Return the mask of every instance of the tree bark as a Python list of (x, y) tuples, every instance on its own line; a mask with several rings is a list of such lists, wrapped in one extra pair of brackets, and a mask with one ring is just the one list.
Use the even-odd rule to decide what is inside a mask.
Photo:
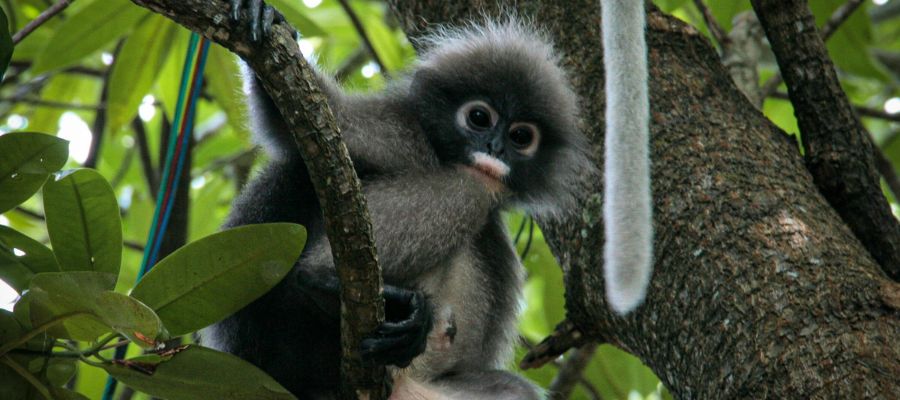
[[(815, 25), (815, 19), (804, 0), (753, 0), (752, 4), (766, 33), (787, 86), (801, 132), (807, 166), (822, 193), (889, 276), (900, 280), (900, 225), (893, 216), (889, 205), (883, 194), (875, 164), (872, 140), (855, 113), (840, 85), (832, 62), (828, 55), (823, 39)], [(854, 0), (844, 7), (848, 16), (854, 5), (858, 6), (860, 0)]]
[(356, 351), (363, 336), (373, 331), (384, 318), (383, 301), (381, 295), (382, 279), (376, 256), (371, 224), (364, 196), (346, 147), (340, 137), (339, 129), (322, 92), (316, 85), (312, 70), (305, 61), (286, 23), (276, 24), (267, 38), (257, 43), (251, 43), (248, 26), (231, 22), (229, 15), (230, 7), (225, 0), (131, 0), (137, 5), (151, 9), (227, 48), (242, 58), (255, 72), (292, 131), (293, 137), (306, 164), (325, 218), (325, 224), (341, 285), (342, 397), (348, 399), (362, 398), (377, 399), (387, 398), (386, 372), (384, 367), (364, 367)]
[[(656, 229), (655, 272), (646, 303), (625, 319), (612, 314), (604, 300), (602, 270), (601, 182), (593, 182), (592, 192), (584, 194), (583, 209), (563, 221), (539, 221), (565, 273), (567, 308), (570, 320), (588, 337), (613, 343), (643, 359), (678, 398), (900, 398), (900, 312), (896, 309), (898, 285), (888, 279), (836, 212), (821, 196), (804, 164), (795, 142), (768, 120), (737, 90), (710, 44), (694, 28), (652, 9), (648, 14), (654, 211)], [(545, 1), (521, 0), (507, 2), (545, 28), (554, 38), (572, 82), (581, 97), (585, 134), (592, 139), (594, 154), (602, 154), (604, 94), (599, 10), (597, 0)], [(390, 0), (406, 32), (414, 38), (432, 23), (458, 23), (488, 7), (488, 15), (497, 15), (497, 7), (486, 1)]]

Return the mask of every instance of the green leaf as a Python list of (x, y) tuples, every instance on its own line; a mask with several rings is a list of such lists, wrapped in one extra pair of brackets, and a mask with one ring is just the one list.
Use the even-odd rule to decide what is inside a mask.
[(67, 271), (94, 271), (111, 273), (117, 275), (120, 267), (122, 248), (122, 230), (120, 213), (113, 190), (103, 177), (96, 171), (88, 169), (79, 169), (61, 174), (55, 181), (49, 182), (44, 186), (43, 196), (47, 227), (52, 246), (62, 270)]
[[(77, 372), (76, 359), (71, 359), (54, 357), (47, 360), (46, 372), (45, 374), (48, 382), (55, 386), (64, 386), (75, 374)], [(73, 398), (71, 397), (67, 397), (55, 396), (54, 399), (60, 399)], [(65, 396), (65, 394), (60, 395)]]
[(15, 132), (0, 136), (0, 213), (4, 212), (23, 202), (34, 194), (46, 180), (49, 174), (60, 169), (64, 164), (68, 156), (68, 142), (53, 136), (43, 134), (26, 132)]
[(71, 317), (48, 331), (52, 336), (85, 341), (94, 340), (99, 336), (112, 330), (108, 325), (101, 322), (99, 317), (93, 313), (98, 308), (96, 298), (115, 282), (115, 275), (101, 272), (75, 271), (74, 272), (40, 273), (33, 278), (28, 291), (20, 302), (28, 299), (31, 326), (38, 326), (66, 314), (81, 313), (86, 314)]
[(53, 387), (49, 389), (54, 399), (59, 400), (89, 400), (89, 398), (77, 392), (67, 389), (60, 387)]
[(153, 14), (132, 34), (126, 39), (120, 52), (113, 65), (110, 77), (108, 103), (108, 113), (109, 117), (107, 131), (114, 132), (133, 119), (144, 96), (149, 93), (168, 56), (171, 44), (177, 34), (176, 25), (164, 16), (157, 14)]
[(9, 31), (8, 21), (6, 15), (0, 7), (0, 81), (4, 76), (7, 68), (12, 57), (14, 46)]
[(231, 315), (265, 293), (279, 282), (291, 269), (298, 258), (306, 240), (306, 230), (300, 225), (283, 223), (244, 226), (217, 233), (189, 244), (173, 253), (158, 263), (135, 287), (131, 295), (151, 307), (160, 317), (172, 335), (176, 336), (197, 330)]
[[(73, 272), (47, 273), (36, 275), (27, 294), (32, 296), (32, 324), (37, 325), (57, 316), (74, 312), (86, 312), (92, 317), (75, 317), (64, 322), (66, 329), (71, 336), (81, 340), (90, 340), (103, 333), (113, 330), (122, 334), (143, 347), (151, 347), (157, 344), (157, 339), (162, 340), (167, 338), (159, 318), (150, 308), (134, 298), (104, 289), (115, 281), (115, 276), (100, 272), (77, 271)], [(102, 327), (97, 326), (96, 321), (102, 323)], [(34, 312), (39, 308), (40, 312)]]
[(96, 307), (93, 311), (108, 325), (143, 347), (152, 347), (156, 345), (158, 340), (166, 340), (168, 337), (158, 316), (148, 307), (135, 298), (111, 291), (107, 291), (100, 294), (96, 299)]
[[(860, 9), (853, 13), (837, 30), (826, 43), (830, 55), (837, 68), (850, 73), (882, 81), (886, 80), (886, 76), (876, 65), (870, 52), (873, 42), (871, 20), (866, 14), (866, 5), (863, 4)], [(817, 27), (822, 27), (838, 7), (842, 6), (846, 2), (842, 0), (818, 0), (809, 2), (809, 6), (816, 18)]]
[(13, 313), (4, 309), (0, 309), (0, 344), (7, 343), (22, 336), (25, 333), (22, 327), (16, 319)]
[(383, 12), (379, 12), (375, 5), (366, 5), (370, 8), (370, 12), (362, 13), (361, 17), (365, 23), (366, 32), (372, 43), (375, 50), (387, 69), (391, 72), (398, 70), (403, 65), (402, 50), (400, 46), (400, 42), (394, 32), (385, 25), (383, 16)]
[(20, 293), (28, 287), (34, 274), (42, 272), (59, 272), (60, 268), (51, 250), (40, 243), (6, 226), (0, 226), (0, 278)]
[(69, 16), (59, 27), (43, 51), (36, 59), (32, 68), (32, 73), (37, 74), (72, 65), (122, 36), (130, 32), (151, 12), (141, 7), (137, 6), (126, 0), (97, 0), (81, 8), (75, 13)]
[(135, 389), (153, 396), (171, 400), (216, 399), (252, 399), (256, 400), (275, 399), (296, 399), (272, 378), (251, 364), (233, 355), (194, 345), (190, 345), (175, 351), (169, 356), (144, 356), (102, 367), (118, 380)]

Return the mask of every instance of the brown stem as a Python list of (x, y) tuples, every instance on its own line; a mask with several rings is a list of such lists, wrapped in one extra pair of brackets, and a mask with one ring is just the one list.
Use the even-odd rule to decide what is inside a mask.
[(384, 313), (381, 291), (382, 283), (380, 269), (377, 263), (371, 223), (359, 181), (354, 170), (334, 117), (320, 89), (316, 86), (313, 71), (300, 52), (293, 37), (294, 30), (284, 22), (274, 25), (268, 37), (258, 43), (251, 43), (248, 27), (233, 23), (226, 13), (230, 11), (228, 3), (222, 0), (131, 0), (136, 4), (160, 13), (224, 46), (245, 60), (254, 71), (286, 121), (307, 167), (324, 215), (326, 228), (341, 285), (342, 397), (346, 399), (357, 398), (383, 399), (387, 397), (386, 370), (382, 367), (365, 367), (357, 352), (362, 336), (371, 332), (383, 321)]
[[(753, 7), (765, 31), (784, 77), (803, 139), (806, 164), (818, 188), (886, 273), (894, 279), (900, 279), (900, 226), (883, 195), (873, 156), (873, 144), (869, 134), (861, 124), (839, 82), (832, 62), (828, 55), (823, 37), (815, 27), (815, 19), (804, 0), (751, 0)], [(842, 7), (847, 15), (854, 8), (848, 3), (852, 7)]]
[(712, 36), (719, 44), (723, 51), (730, 45), (730, 38), (718, 23), (707, 5), (701, 0), (693, 0), (694, 3), (698, 10), (702, 13), (704, 21)]
[(589, 343), (579, 348), (572, 350), (570, 355), (562, 364), (559, 371), (552, 381), (548, 390), (550, 400), (564, 400), (570, 397), (576, 385), (582, 377), (583, 372), (591, 360), (597, 348), (597, 343)]
[(132, 121), (132, 127), (135, 137), (135, 144), (137, 147), (143, 174), (149, 190), (152, 199), (156, 199), (159, 188), (159, 175), (154, 168), (152, 158), (150, 154), (149, 147), (145, 125), (139, 117), (135, 117)]
[(338, 0), (344, 10), (367, 49), (373, 59), (378, 65), (382, 74), (386, 77), (388, 76), (389, 72), (379, 55), (376, 51), (357, 13), (352, 8), (348, 1), (349, 0)]
[[(833, 12), (829, 19), (821, 29), (821, 35), (824, 41), (827, 41), (837, 30), (863, 2), (863, 0), (850, 0), (841, 6)], [(782, 75), (779, 70), (768, 81), (763, 84), (762, 88), (762, 92), (766, 97), (770, 94), (775, 92), (783, 81)]]
[(59, 0), (40, 14), (33, 20), (28, 23), (24, 28), (14, 34), (12, 40), (14, 46), (20, 42), (37, 28), (62, 11), (70, 5), (73, 0)]

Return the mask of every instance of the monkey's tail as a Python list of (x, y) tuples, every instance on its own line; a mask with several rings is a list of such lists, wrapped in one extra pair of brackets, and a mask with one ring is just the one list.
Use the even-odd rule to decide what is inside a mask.
[(605, 244), (604, 255), (606, 296), (613, 310), (621, 315), (627, 314), (643, 302), (652, 271), (652, 246), (653, 242), (649, 150), (649, 115), (647, 57), (645, 34), (644, 0), (601, 0), (605, 75), (606, 105), (604, 211)]

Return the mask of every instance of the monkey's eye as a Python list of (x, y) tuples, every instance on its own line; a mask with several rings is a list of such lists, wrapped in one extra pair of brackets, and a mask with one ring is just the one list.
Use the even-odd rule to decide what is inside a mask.
[(486, 102), (475, 100), (477, 101), (471, 101), (463, 105), (459, 110), (457, 114), (457, 123), (462, 127), (466, 127), (472, 130), (481, 131), (489, 129), (495, 125), (498, 118), (497, 114)]
[(539, 132), (536, 126), (529, 123), (514, 123), (508, 133), (509, 139), (515, 149), (527, 155), (531, 155), (536, 151), (539, 139)]

